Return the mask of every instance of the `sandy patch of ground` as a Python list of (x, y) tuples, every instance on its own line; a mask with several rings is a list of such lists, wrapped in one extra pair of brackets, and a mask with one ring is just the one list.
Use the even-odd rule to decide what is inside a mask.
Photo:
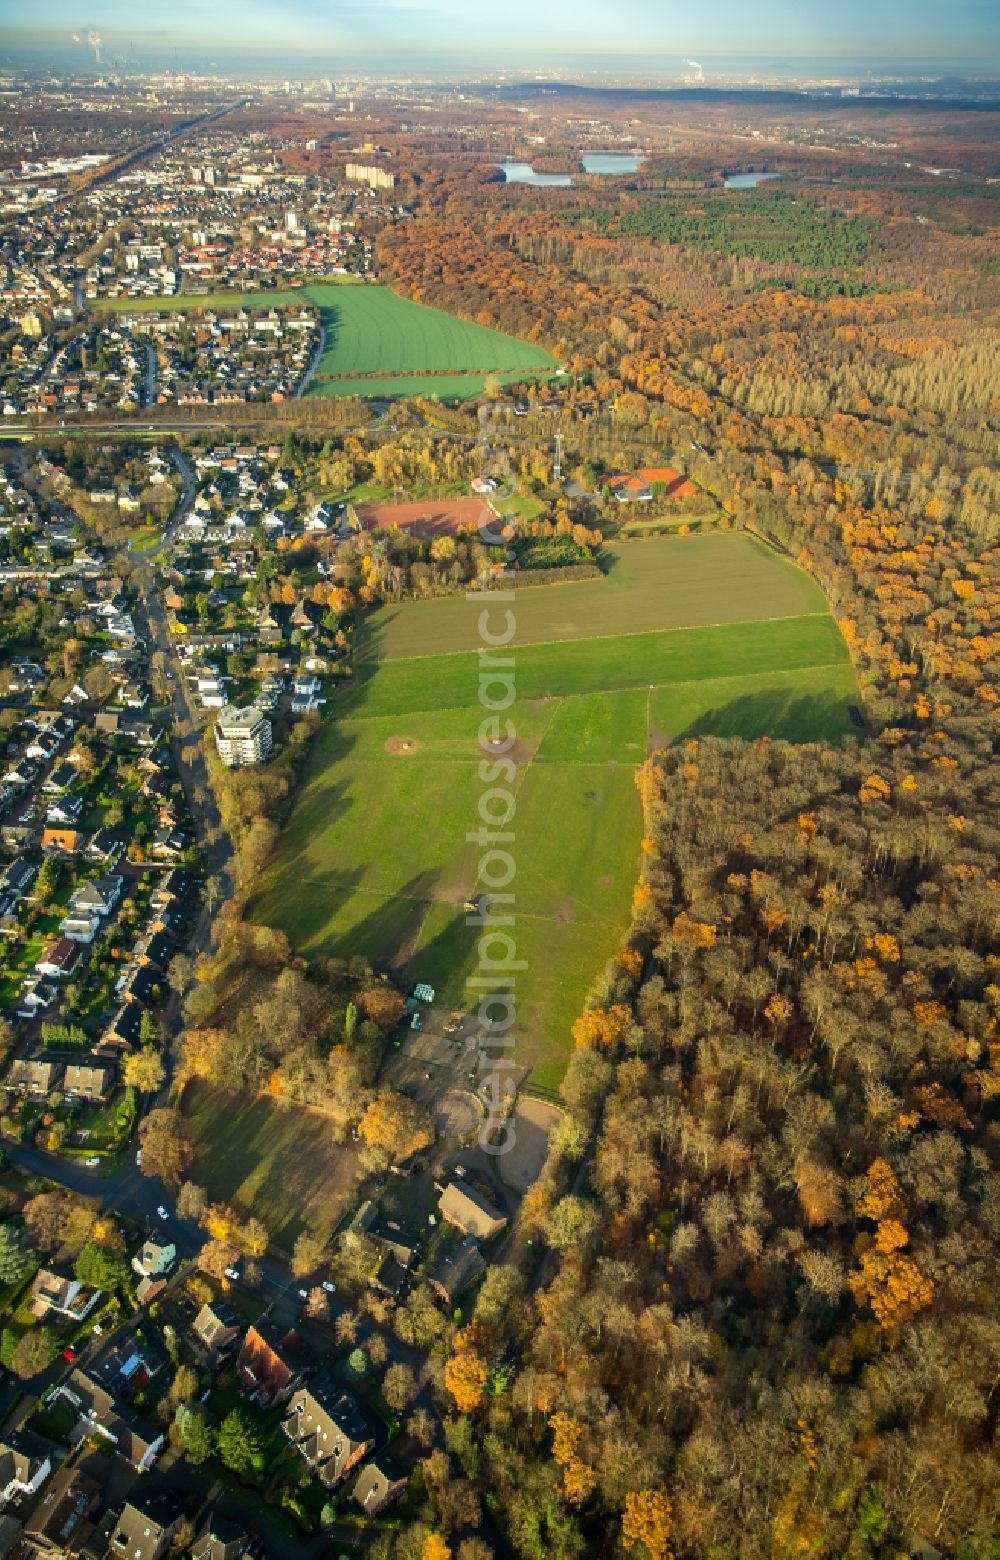
[(435, 1126), (441, 1138), (457, 1142), (478, 1129), (484, 1113), (482, 1105), (475, 1095), (465, 1090), (452, 1089), (434, 1103), (432, 1111)]
[(497, 1163), (502, 1180), (513, 1190), (522, 1194), (538, 1179), (546, 1158), (549, 1136), (564, 1114), (559, 1107), (526, 1095), (519, 1100), (511, 1119), (514, 1136), (513, 1141), (507, 1151), (497, 1157)]
[(537, 751), (538, 743), (518, 740), (508, 747), (505, 738), (499, 741), (482, 744), (477, 750), (489, 757), (503, 758), (509, 760), (516, 765), (529, 763)]
[(403, 756), (415, 754), (419, 749), (420, 745), (417, 739), (400, 735), (393, 735), (388, 738), (384, 744), (386, 752), (393, 756)]

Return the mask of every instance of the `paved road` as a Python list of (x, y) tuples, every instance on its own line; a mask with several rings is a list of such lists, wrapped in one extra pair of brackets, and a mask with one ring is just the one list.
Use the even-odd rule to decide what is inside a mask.
[(314, 376), (325, 349), (326, 343), (326, 328), (321, 323), (320, 328), (318, 344), (313, 356), (293, 394), (293, 399), (301, 399), (307, 389), (309, 384)]

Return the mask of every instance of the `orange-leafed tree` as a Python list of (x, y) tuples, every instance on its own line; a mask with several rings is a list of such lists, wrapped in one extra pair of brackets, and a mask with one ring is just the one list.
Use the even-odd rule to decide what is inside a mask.
[(486, 1363), (471, 1345), (465, 1342), (461, 1334), (456, 1339), (456, 1351), (444, 1365), (444, 1384), (453, 1397), (460, 1413), (469, 1414), (477, 1410), (484, 1402), (488, 1373)]
[(632, 1024), (631, 1010), (624, 1004), (615, 1004), (608, 1009), (586, 1008), (571, 1029), (576, 1046), (594, 1049), (606, 1049), (618, 1043), (628, 1032)]
[(665, 1489), (661, 1488), (629, 1493), (626, 1497), (621, 1522), (622, 1547), (629, 1551), (641, 1544), (652, 1560), (668, 1560), (671, 1517), (671, 1504)]

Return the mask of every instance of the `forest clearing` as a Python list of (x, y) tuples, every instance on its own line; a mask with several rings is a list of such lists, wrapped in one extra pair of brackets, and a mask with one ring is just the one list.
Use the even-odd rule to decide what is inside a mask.
[[(847, 708), (858, 695), (845, 645), (814, 584), (799, 570), (744, 536), (731, 535), (620, 547), (605, 581), (526, 590), (516, 596), (515, 702), (506, 715), (515, 728), (516, 942), (527, 967), (518, 994), (517, 1062), (531, 1067), (533, 1088), (554, 1091), (568, 1060), (570, 1029), (590, 981), (614, 951), (626, 926), (639, 860), (641, 813), (633, 772), (652, 747), (710, 730), (714, 734), (836, 741), (852, 730)], [(254, 918), (284, 929), (296, 950), (309, 956), (362, 954), (404, 979), (428, 980), (452, 1007), (467, 1001), (465, 982), (476, 961), (476, 930), (467, 926), (463, 903), (476, 890), (479, 849), (465, 837), (478, 826), (480, 704), (475, 646), (481, 604), (453, 598), (386, 608), (372, 620), (368, 662), (315, 742), (296, 805), (253, 908)], [(679, 626), (731, 614), (748, 618), (754, 610), (791, 616)], [(659, 600), (661, 629), (628, 633), (622, 626), (654, 621)], [(423, 652), (405, 657), (399, 649), (416, 644)]]

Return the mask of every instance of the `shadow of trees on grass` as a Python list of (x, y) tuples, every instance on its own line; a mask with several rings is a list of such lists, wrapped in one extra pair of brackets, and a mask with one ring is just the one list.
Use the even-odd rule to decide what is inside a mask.
[(737, 698), (697, 716), (674, 740), (708, 736), (749, 740), (766, 737), (800, 743), (819, 742), (838, 742), (850, 734), (859, 735), (850, 721), (848, 700), (832, 691), (803, 695), (790, 685), (786, 687), (773, 687)]

